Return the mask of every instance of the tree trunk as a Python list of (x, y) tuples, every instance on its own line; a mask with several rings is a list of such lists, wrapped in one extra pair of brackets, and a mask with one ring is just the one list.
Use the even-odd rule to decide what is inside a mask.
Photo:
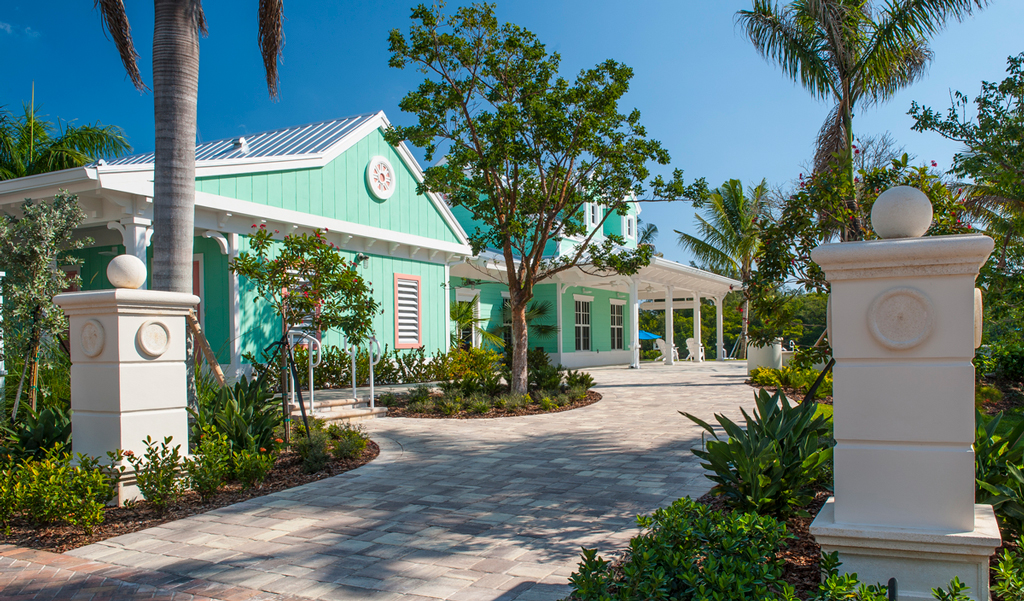
[(528, 328), (526, 318), (526, 301), (511, 304), (512, 330), (512, 355), (511, 378), (510, 386), (513, 393), (524, 394), (528, 392)]
[(153, 290), (192, 293), (192, 261), (194, 228), (195, 154), (199, 57), (198, 0), (155, 0), (155, 24), (153, 42), (153, 88), (155, 123), (154, 218), (152, 280)]
[(37, 411), (38, 371), (38, 366), (39, 352), (41, 340), (41, 329), (38, 323), (41, 315), (41, 308), (37, 307), (34, 313), (33, 324), (31, 332), (29, 357), (30, 362), (29, 371), (29, 384), (28, 399), (33, 412)]
[(856, 182), (853, 148), (852, 114), (849, 110), (845, 110), (843, 117), (846, 141), (846, 157), (849, 163), (848, 167), (849, 171), (848, 175), (851, 188), (851, 197), (846, 200), (847, 209), (853, 214), (853, 219), (843, 225), (842, 236), (842, 241), (855, 241), (863, 239), (863, 229), (858, 209)]
[(746, 359), (747, 357), (748, 334), (749, 316), (749, 299), (745, 299), (743, 308), (742, 325), (740, 349), (740, 355), (739, 359)]

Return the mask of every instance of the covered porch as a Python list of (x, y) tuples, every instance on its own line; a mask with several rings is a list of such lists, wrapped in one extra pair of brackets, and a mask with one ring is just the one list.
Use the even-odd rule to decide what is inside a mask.
[[(693, 339), (701, 341), (701, 299), (712, 299), (716, 308), (717, 360), (724, 360), (723, 305), (726, 295), (743, 287), (739, 281), (655, 256), (650, 264), (631, 276), (600, 273), (586, 265), (561, 272), (537, 286), (552, 286), (555, 290), (544, 298), (553, 298), (558, 330), (557, 346), (548, 350), (552, 363), (559, 363), (570, 369), (608, 365), (628, 365), (633, 368), (640, 368), (639, 313), (640, 309), (666, 312), (666, 324), (672, 324), (674, 309), (694, 309)], [(581, 350), (573, 345), (573, 337), (561, 334), (568, 328), (575, 329), (580, 324), (572, 322), (574, 301), (594, 297), (609, 297), (608, 302), (622, 305), (623, 330), (626, 334), (625, 345), (612, 344), (610, 348)], [(504, 262), (495, 255), (485, 255), (468, 259), (451, 267), (451, 275), (468, 279), (479, 278), (494, 282), (505, 282)], [(667, 326), (662, 334), (669, 350), (676, 345), (673, 328)], [(677, 361), (669, 351), (664, 360), (668, 366)], [(680, 357), (686, 357), (685, 344), (680, 349)], [(702, 358), (698, 355), (695, 360), (699, 362)]]

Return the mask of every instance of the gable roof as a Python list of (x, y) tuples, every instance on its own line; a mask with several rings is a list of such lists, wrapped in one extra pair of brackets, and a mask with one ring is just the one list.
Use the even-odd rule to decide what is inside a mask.
[[(237, 160), (244, 163), (257, 158), (291, 157), (320, 155), (373, 120), (381, 113), (368, 113), (335, 120), (289, 127), (242, 136), (201, 143), (196, 146), (196, 162)], [(149, 152), (106, 161), (106, 166), (154, 164), (154, 152)]]

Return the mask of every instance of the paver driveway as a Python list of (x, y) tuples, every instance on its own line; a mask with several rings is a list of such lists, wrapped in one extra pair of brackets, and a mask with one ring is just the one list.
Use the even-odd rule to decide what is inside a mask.
[(367, 425), (382, 451), (378, 460), (353, 472), (78, 549), (69, 554), (116, 565), (154, 570), (275, 593), (325, 599), (555, 600), (568, 594), (567, 579), (575, 567), (581, 546), (620, 549), (635, 532), (634, 518), (685, 495), (700, 496), (710, 485), (689, 449), (700, 442), (700, 430), (677, 412), (683, 410), (704, 416), (720, 411), (735, 416), (753, 400), (741, 362), (644, 367), (591, 369), (604, 399), (593, 406), (561, 413), (500, 419), (452, 420), (380, 419)]

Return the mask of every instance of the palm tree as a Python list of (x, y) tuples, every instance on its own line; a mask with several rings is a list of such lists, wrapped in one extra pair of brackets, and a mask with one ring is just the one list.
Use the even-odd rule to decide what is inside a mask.
[(39, 118), (38, 109), (33, 103), (23, 105), (24, 115), (18, 119), (12, 112), (0, 109), (0, 181), (86, 165), (102, 157), (118, 157), (128, 153), (131, 149), (121, 129), (115, 126), (91, 125), (74, 126), (58, 119), (56, 123)]
[[(854, 189), (852, 120), (856, 109), (884, 102), (922, 76), (932, 55), (925, 38), (936, 33), (951, 19), (961, 20), (972, 12), (973, 6), (983, 7), (989, 0), (892, 0), (879, 10), (868, 0), (796, 0), (781, 8), (770, 0), (754, 0), (752, 10), (738, 10), (737, 19), (762, 57), (777, 63), (789, 77), (800, 83), (817, 98), (833, 100), (835, 105), (818, 134), (815, 161), (815, 171), (828, 168), (838, 155), (849, 172), (850, 189)], [(862, 238), (862, 223), (856, 218), (843, 234), (843, 240)], [(858, 208), (855, 196), (846, 202), (851, 209)]]
[(767, 212), (769, 200), (769, 190), (767, 182), (763, 180), (746, 194), (740, 181), (733, 178), (711, 192), (704, 210), (704, 215), (696, 215), (699, 237), (675, 230), (680, 246), (692, 253), (703, 268), (741, 281), (744, 286), (744, 311), (741, 338), (741, 352), (745, 352), (745, 344), (748, 332), (750, 294), (746, 287), (753, 273), (755, 255), (760, 245), (760, 234), (759, 219)]
[[(479, 298), (479, 294), (470, 301), (457, 301), (450, 306), (450, 319), (455, 325), (455, 329), (451, 335), (451, 346), (458, 349), (467, 343), (465, 333), (469, 330), (471, 338), (476, 336), (496, 347), (504, 348), (504, 339), (500, 336), (486, 330), (482, 326), (488, 319), (477, 316), (476, 308)], [(473, 345), (470, 339), (469, 346)]]
[(656, 251), (655, 242), (659, 233), (658, 227), (653, 223), (647, 223), (639, 219), (637, 221), (637, 230), (638, 234), (637, 243), (639, 245), (649, 245), (657, 257), (661, 255)]
[[(206, 23), (200, 0), (154, 0), (155, 21), (153, 39), (153, 86), (155, 129), (153, 270), (153, 289), (191, 293), (195, 184), (195, 150), (200, 32), (206, 35)], [(259, 0), (258, 17), (258, 40), (264, 64), (268, 89), (272, 98), (276, 98), (278, 85), (277, 62), (284, 42), (282, 0)], [(123, 0), (95, 0), (103, 22), (118, 49), (123, 64), (135, 87), (141, 91), (147, 90), (137, 64), (139, 56), (135, 49)]]

